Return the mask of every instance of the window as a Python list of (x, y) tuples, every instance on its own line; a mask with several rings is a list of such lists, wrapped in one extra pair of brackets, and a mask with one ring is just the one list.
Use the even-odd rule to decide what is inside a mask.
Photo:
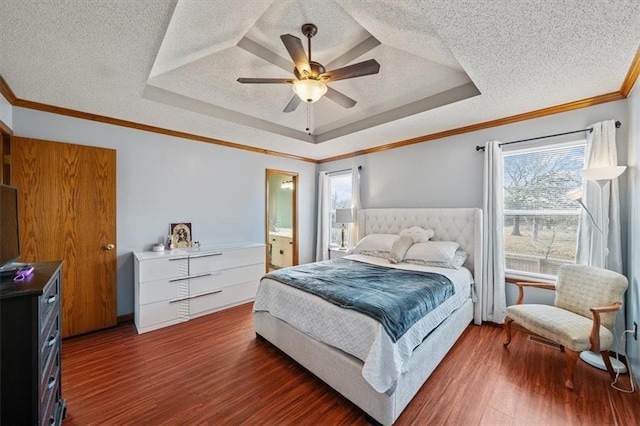
[[(352, 172), (349, 171), (344, 173), (329, 175), (330, 212), (330, 220), (331, 228), (329, 244), (332, 247), (340, 246), (341, 242), (341, 224), (337, 224), (335, 220), (336, 214), (336, 209), (351, 208), (352, 200)], [(346, 236), (345, 241), (346, 243), (347, 237)]]
[(547, 146), (510, 151), (503, 154), (504, 168), (504, 220), (505, 268), (507, 272), (538, 276), (556, 276), (558, 268), (563, 264), (575, 263), (580, 219), (580, 205), (566, 197), (567, 192), (583, 185), (580, 170), (585, 167), (586, 141), (576, 141), (561, 145)]

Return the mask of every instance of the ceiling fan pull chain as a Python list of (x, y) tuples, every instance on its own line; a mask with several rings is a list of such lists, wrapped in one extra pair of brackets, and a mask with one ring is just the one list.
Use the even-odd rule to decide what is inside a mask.
[(306, 130), (308, 133), (308, 135), (311, 135), (311, 130), (310, 132), (311, 124), (311, 103), (307, 103), (307, 126)]

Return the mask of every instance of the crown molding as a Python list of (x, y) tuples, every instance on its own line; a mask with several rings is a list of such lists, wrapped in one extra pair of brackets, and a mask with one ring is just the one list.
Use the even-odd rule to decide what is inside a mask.
[(604, 103), (620, 100), (626, 98), (619, 92), (614, 92), (602, 95), (568, 103), (520, 114), (453, 129), (387, 144), (351, 153), (328, 158), (318, 161), (323, 163), (350, 158), (362, 155), (379, 152), (443, 138), (519, 122), (592, 106)]
[(288, 158), (317, 164), (317, 160), (308, 158), (250, 146), (203, 136), (134, 122), (71, 109), (25, 100), (16, 98), (12, 105), (18, 107), (42, 111), (62, 115), (119, 126), (171, 136), (186, 139), (213, 144), (230, 148), (240, 149), (257, 153)]
[(620, 89), (620, 93), (626, 98), (631, 92), (640, 74), (640, 45), (632, 62), (625, 78), (622, 84)]
[(619, 91), (567, 103), (498, 119), (408, 139), (350, 153), (318, 160), (244, 145), (237, 143), (207, 137), (133, 122), (46, 104), (21, 99), (17, 98), (0, 74), (0, 92), (13, 106), (31, 109), (114, 125), (126, 127), (186, 139), (264, 154), (276, 156), (318, 164), (330, 162), (383, 151), (476, 131), (574, 110), (623, 99), (629, 95), (635, 84), (640, 74), (640, 46)]

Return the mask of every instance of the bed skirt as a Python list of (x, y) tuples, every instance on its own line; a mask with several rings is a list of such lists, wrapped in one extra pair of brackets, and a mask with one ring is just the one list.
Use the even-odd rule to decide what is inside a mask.
[(395, 391), (390, 394), (376, 392), (365, 380), (362, 375), (362, 361), (328, 345), (319, 342), (266, 312), (254, 312), (254, 326), (256, 333), (277, 347), (360, 408), (378, 422), (384, 425), (392, 425), (420, 388), (473, 319), (473, 303), (469, 300), (455, 311), (426, 338), (422, 344), (416, 349), (406, 365), (406, 372), (399, 378)]

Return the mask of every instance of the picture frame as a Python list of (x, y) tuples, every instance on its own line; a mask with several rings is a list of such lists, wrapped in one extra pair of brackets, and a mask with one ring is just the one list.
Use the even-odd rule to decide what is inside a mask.
[(170, 223), (170, 233), (173, 244), (175, 248), (187, 248), (192, 246), (192, 228), (191, 223), (185, 222), (179, 222), (175, 223)]

